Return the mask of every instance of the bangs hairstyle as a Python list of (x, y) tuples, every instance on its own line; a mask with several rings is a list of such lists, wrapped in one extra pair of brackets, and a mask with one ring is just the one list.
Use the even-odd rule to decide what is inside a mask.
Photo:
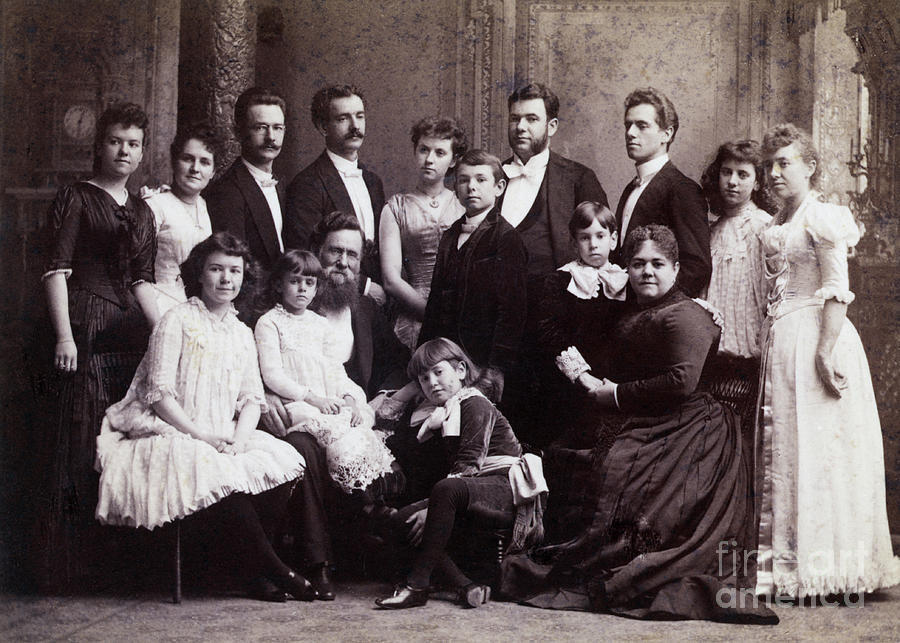
[(102, 113), (97, 122), (94, 135), (94, 152), (92, 169), (94, 174), (100, 173), (102, 163), (99, 151), (108, 133), (109, 128), (114, 125), (121, 125), (126, 128), (135, 127), (143, 131), (142, 147), (146, 148), (149, 144), (148, 137), (149, 120), (145, 112), (139, 105), (132, 103), (122, 103), (110, 106)]
[(718, 149), (714, 160), (703, 172), (701, 182), (704, 194), (709, 202), (711, 211), (715, 214), (721, 215), (724, 211), (719, 184), (719, 176), (722, 164), (729, 160), (752, 165), (756, 176), (757, 189), (752, 190), (751, 200), (760, 208), (773, 215), (777, 210), (777, 203), (770, 191), (766, 179), (766, 171), (762, 149), (757, 141), (748, 139), (723, 143)]
[(247, 244), (230, 233), (222, 231), (214, 234), (198, 244), (192, 249), (187, 259), (181, 264), (180, 269), (187, 297), (200, 297), (202, 292), (200, 281), (207, 260), (213, 253), (220, 252), (228, 256), (241, 257), (244, 263), (244, 275), (241, 289), (234, 302), (235, 306), (240, 308), (245, 301), (254, 301), (260, 281), (260, 272)]
[(815, 161), (816, 167), (810, 179), (811, 187), (819, 187), (821, 171), (818, 153), (809, 134), (804, 130), (791, 123), (782, 123), (770, 129), (764, 136), (762, 147), (766, 160), (766, 167), (769, 168), (768, 159), (780, 149), (796, 142), (802, 158), (807, 164)]
[(287, 117), (286, 102), (281, 96), (274, 92), (261, 87), (251, 87), (243, 92), (236, 100), (234, 108), (234, 125), (235, 131), (239, 138), (243, 137), (246, 130), (247, 122), (247, 117), (250, 107), (258, 105), (274, 105), (280, 108), (286, 121)]
[(679, 261), (679, 254), (678, 245), (674, 234), (667, 226), (655, 224), (641, 226), (629, 232), (623, 247), (623, 255), (625, 259), (626, 266), (643, 243), (647, 241), (653, 242), (661, 254), (674, 264)]
[(468, 150), (468, 141), (464, 130), (455, 120), (450, 118), (426, 117), (417, 122), (411, 129), (410, 134), (414, 149), (423, 137), (433, 137), (446, 140), (451, 140), (451, 151), (454, 159), (458, 159)]
[(506, 179), (505, 173), (503, 171), (501, 161), (495, 156), (484, 150), (478, 149), (473, 149), (466, 152), (459, 160), (457, 164), (457, 171), (462, 165), (471, 166), (485, 165), (490, 167), (496, 184)]
[(591, 226), (595, 220), (604, 228), (611, 233), (618, 231), (615, 217), (609, 208), (593, 201), (583, 201), (576, 207), (568, 224), (568, 229), (572, 238), (575, 239), (578, 232)]
[(539, 99), (543, 100), (548, 121), (558, 118), (560, 104), (557, 95), (545, 85), (538, 83), (531, 83), (516, 89), (508, 98), (508, 110), (516, 102), (533, 99)]
[(281, 303), (283, 293), (282, 288), (282, 280), (289, 274), (301, 276), (311, 276), (321, 280), (323, 276), (323, 269), (317, 257), (311, 252), (304, 250), (289, 250), (279, 257), (273, 266), (266, 290), (267, 304), (270, 309), (277, 303)]
[(313, 97), (310, 108), (312, 122), (315, 128), (323, 127), (329, 122), (330, 116), (330, 105), (332, 100), (339, 98), (348, 98), (352, 96), (358, 96), (365, 106), (365, 99), (363, 93), (355, 85), (335, 85), (319, 89)]
[(217, 166), (224, 156), (225, 146), (224, 139), (219, 131), (205, 120), (190, 125), (178, 131), (170, 147), (170, 160), (173, 168), (178, 157), (182, 154), (187, 143), (191, 140), (198, 140), (206, 150), (212, 154), (214, 166)]
[(408, 365), (407, 374), (412, 380), (418, 382), (418, 377), (442, 361), (446, 361), (455, 366), (460, 363), (464, 363), (467, 371), (463, 382), (464, 386), (471, 386), (480, 379), (480, 371), (474, 364), (459, 345), (448, 339), (440, 337), (428, 341), (419, 346), (414, 353)]
[(679, 126), (679, 119), (673, 103), (661, 92), (652, 87), (635, 89), (626, 98), (624, 104), (626, 113), (631, 108), (643, 104), (649, 104), (655, 108), (657, 125), (662, 129), (673, 128), (672, 134), (667, 145), (667, 149), (675, 139)]

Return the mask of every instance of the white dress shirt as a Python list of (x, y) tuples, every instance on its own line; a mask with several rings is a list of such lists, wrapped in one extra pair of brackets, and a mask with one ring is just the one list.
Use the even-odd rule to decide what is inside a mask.
[(463, 222), (463, 228), (458, 236), (457, 249), (461, 248), (478, 226), (482, 223), (493, 206), (491, 206), (480, 213), (469, 217), (467, 215)]
[(328, 156), (337, 170), (347, 190), (356, 215), (359, 220), (367, 240), (375, 240), (375, 228), (373, 208), (368, 190), (362, 176), (362, 171), (358, 166), (358, 161), (350, 161), (326, 149)]
[(661, 156), (650, 160), (636, 166), (637, 176), (635, 180), (639, 181), (638, 185), (630, 194), (623, 207), (621, 233), (619, 237), (620, 243), (624, 244), (624, 240), (627, 234), (628, 226), (636, 204), (640, 196), (648, 184), (652, 179), (663, 167), (668, 162), (669, 158), (666, 153)]
[(259, 186), (269, 206), (270, 212), (275, 226), (277, 239), (279, 244), (279, 248), (283, 253), (284, 247), (282, 238), (283, 220), (283, 216), (276, 188), (277, 181), (273, 175), (262, 170), (250, 163), (241, 156), (241, 159), (253, 178)]
[(550, 155), (549, 147), (538, 154), (530, 158), (526, 164), (522, 163), (518, 156), (513, 156), (513, 162), (502, 166), (509, 180), (501, 210), (501, 214), (513, 227), (517, 227), (531, 210), (544, 178)]

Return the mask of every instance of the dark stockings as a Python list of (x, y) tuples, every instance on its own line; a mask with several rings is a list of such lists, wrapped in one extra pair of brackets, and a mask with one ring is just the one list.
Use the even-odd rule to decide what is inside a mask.
[(465, 514), (469, 504), (469, 494), (466, 484), (459, 478), (446, 478), (441, 480), (433, 487), (428, 504), (428, 509), (421, 547), (408, 578), (409, 586), (419, 589), (426, 588), (430, 585), (432, 572), (436, 570), (441, 573), (452, 587), (463, 587), (471, 582), (446, 553), (446, 549), (451, 536), (456, 518)]
[(278, 522), (284, 514), (292, 483), (287, 483), (260, 494), (252, 495), (241, 493), (232, 494), (205, 510), (207, 516), (214, 519), (223, 535), (236, 554), (235, 559), (240, 562), (243, 572), (248, 579), (259, 576), (276, 577), (286, 577), (291, 570), (281, 560), (273, 549), (271, 540), (278, 526)]

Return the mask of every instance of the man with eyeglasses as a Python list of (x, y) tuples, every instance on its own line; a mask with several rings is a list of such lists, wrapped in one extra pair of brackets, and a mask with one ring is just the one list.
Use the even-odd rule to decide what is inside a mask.
[(285, 130), (285, 100), (269, 90), (255, 87), (244, 91), (236, 100), (234, 114), (234, 130), (241, 144), (241, 155), (223, 175), (204, 192), (213, 231), (225, 230), (246, 241), (253, 255), (265, 270), (269, 270), (285, 248), (282, 235), (286, 199), (285, 188), (273, 175), (273, 162), (281, 151)]

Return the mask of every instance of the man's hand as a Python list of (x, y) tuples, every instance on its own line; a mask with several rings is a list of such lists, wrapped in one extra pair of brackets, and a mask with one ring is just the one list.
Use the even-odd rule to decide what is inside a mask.
[(288, 412), (281, 397), (273, 393), (267, 391), (265, 395), (268, 408), (268, 411), (261, 416), (261, 420), (264, 427), (268, 432), (275, 436), (280, 438), (286, 436), (288, 428), (291, 424)]
[(366, 294), (373, 299), (380, 306), (385, 305), (387, 301), (387, 294), (381, 285), (369, 279), (368, 289)]
[(428, 511), (427, 507), (414, 513), (405, 520), (406, 524), (410, 526), (408, 536), (408, 541), (414, 546), (420, 546), (424, 533), (424, 529)]

